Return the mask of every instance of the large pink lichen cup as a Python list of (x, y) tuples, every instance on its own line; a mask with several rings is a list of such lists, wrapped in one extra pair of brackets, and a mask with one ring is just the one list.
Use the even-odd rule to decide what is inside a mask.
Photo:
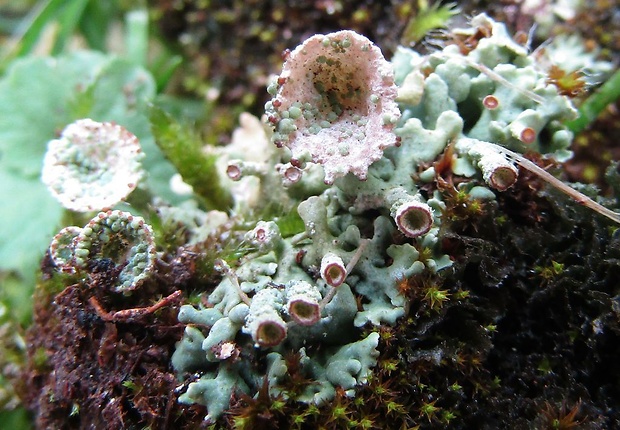
[(360, 179), (365, 179), (370, 165), (382, 157), (384, 148), (395, 145), (397, 140), (391, 129), (401, 114), (395, 101), (397, 92), (390, 64), (384, 58), (379, 48), (366, 38), (352, 31), (345, 30), (325, 35), (312, 36), (288, 55), (281, 74), (268, 90), (274, 97), (266, 106), (268, 121), (276, 128), (272, 139), (276, 145), (288, 147), (292, 152), (292, 165), (302, 165), (307, 161), (322, 164), (325, 172), (325, 182), (329, 184), (350, 172)]

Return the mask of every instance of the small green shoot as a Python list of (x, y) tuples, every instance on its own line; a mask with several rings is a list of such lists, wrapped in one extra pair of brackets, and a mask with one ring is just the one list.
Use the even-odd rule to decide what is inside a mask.
[(620, 70), (617, 70), (609, 79), (581, 104), (578, 109), (579, 113), (579, 117), (567, 123), (568, 128), (575, 134), (579, 133), (587, 128), (591, 123), (595, 121), (602, 111), (610, 104), (616, 101), (620, 98)]
[(411, 17), (403, 33), (401, 40), (402, 45), (407, 46), (421, 41), (430, 31), (446, 27), (452, 17), (459, 13), (459, 9), (455, 3), (450, 3), (443, 5), (438, 2), (431, 4), (426, 0), (418, 0), (418, 7), (417, 14)]
[(189, 126), (182, 124), (171, 117), (168, 113), (157, 107), (151, 107), (150, 116), (152, 130), (156, 143), (170, 162), (175, 166), (185, 182), (192, 186), (196, 195), (202, 199), (205, 205), (211, 209), (228, 210), (232, 205), (232, 199), (229, 193), (221, 186), (219, 177), (215, 167), (216, 157), (207, 155), (203, 150), (204, 142), (195, 130)]

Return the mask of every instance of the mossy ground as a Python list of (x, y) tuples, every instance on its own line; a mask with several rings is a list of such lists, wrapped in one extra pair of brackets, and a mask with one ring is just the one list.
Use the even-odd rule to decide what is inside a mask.
[(67, 286), (59, 292), (48, 290), (56, 283), (54, 269), (46, 267), (47, 259), (43, 268), (44, 280), (37, 290), (35, 297), (35, 319), (27, 334), (28, 351), (27, 364), (18, 387), (25, 405), (35, 412), (36, 428), (132, 428), (139, 423), (142, 427), (159, 428), (186, 428), (188, 422), (196, 422), (204, 412), (200, 406), (180, 409), (175, 389), (178, 384), (169, 364), (175, 341), (182, 335), (183, 328), (176, 320), (175, 302), (151, 314), (136, 315), (132, 318), (110, 318), (113, 313), (122, 309), (147, 307), (153, 304), (149, 297), (165, 296), (182, 285), (179, 281), (188, 277), (169, 277), (166, 282), (152, 282), (145, 286), (143, 294), (119, 301), (119, 295), (112, 293), (113, 281), (119, 270), (103, 260), (94, 268), (87, 282), (65, 282)]
[[(399, 281), (399, 286), (411, 301), (408, 313), (396, 327), (366, 328), (380, 331), (380, 356), (367, 385), (360, 387), (354, 399), (339, 393), (331, 404), (318, 407), (269, 396), (263, 389), (257, 398), (233, 397), (231, 409), (215, 427), (230, 428), (422, 428), (558, 428), (560, 422), (579, 423), (580, 428), (610, 429), (620, 423), (620, 391), (615, 382), (620, 376), (620, 283), (620, 237), (612, 225), (543, 185), (535, 178), (523, 173), (514, 188), (500, 195), (497, 204), (457, 201), (448, 181), (442, 185), (448, 204), (444, 249), (454, 260), (454, 266), (435, 275), (421, 275)], [(38, 290), (35, 322), (28, 333), (29, 359), (20, 389), (40, 428), (141, 428), (196, 428), (204, 415), (204, 407), (178, 405), (175, 377), (170, 367), (170, 356), (184, 328), (176, 320), (177, 301), (153, 313), (110, 320), (112, 311), (152, 306), (154, 297), (163, 297), (180, 288), (187, 293), (198, 287), (209, 289), (207, 280), (196, 268), (196, 259), (171, 255), (164, 259), (171, 261), (140, 294), (121, 300), (109, 291), (118, 270), (102, 262), (85, 283), (68, 282), (62, 292)], [(282, 388), (290, 394), (313, 382), (295, 367), (295, 356), (287, 357), (290, 373)], [(54, 286), (54, 275), (44, 266), (43, 273), (49, 279), (41, 285)], [(474, 207), (470, 213), (462, 205)]]

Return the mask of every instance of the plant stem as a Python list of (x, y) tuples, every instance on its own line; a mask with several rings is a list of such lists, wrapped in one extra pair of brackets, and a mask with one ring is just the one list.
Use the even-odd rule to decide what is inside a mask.
[(610, 103), (614, 102), (620, 98), (620, 70), (617, 70), (607, 81), (583, 102), (579, 108), (579, 117), (574, 120), (567, 123), (568, 128), (575, 134), (579, 133), (588, 127)]

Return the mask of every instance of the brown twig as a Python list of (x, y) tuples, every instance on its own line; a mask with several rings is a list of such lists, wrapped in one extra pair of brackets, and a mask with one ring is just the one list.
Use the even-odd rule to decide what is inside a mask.
[(617, 223), (620, 223), (620, 214), (609, 209), (596, 202), (553, 176), (549, 173), (532, 162), (528, 160), (521, 155), (498, 145), (491, 144), (498, 151), (514, 161), (521, 167), (526, 169), (551, 185), (560, 191), (568, 195), (578, 203), (604, 216)]
[(145, 307), (125, 309), (114, 312), (110, 312), (106, 311), (94, 296), (89, 299), (89, 303), (93, 306), (98, 316), (105, 321), (110, 322), (130, 322), (136, 319), (153, 313), (162, 308), (170, 305), (178, 300), (182, 294), (181, 290), (177, 290), (171, 294), (161, 299), (153, 305)]

